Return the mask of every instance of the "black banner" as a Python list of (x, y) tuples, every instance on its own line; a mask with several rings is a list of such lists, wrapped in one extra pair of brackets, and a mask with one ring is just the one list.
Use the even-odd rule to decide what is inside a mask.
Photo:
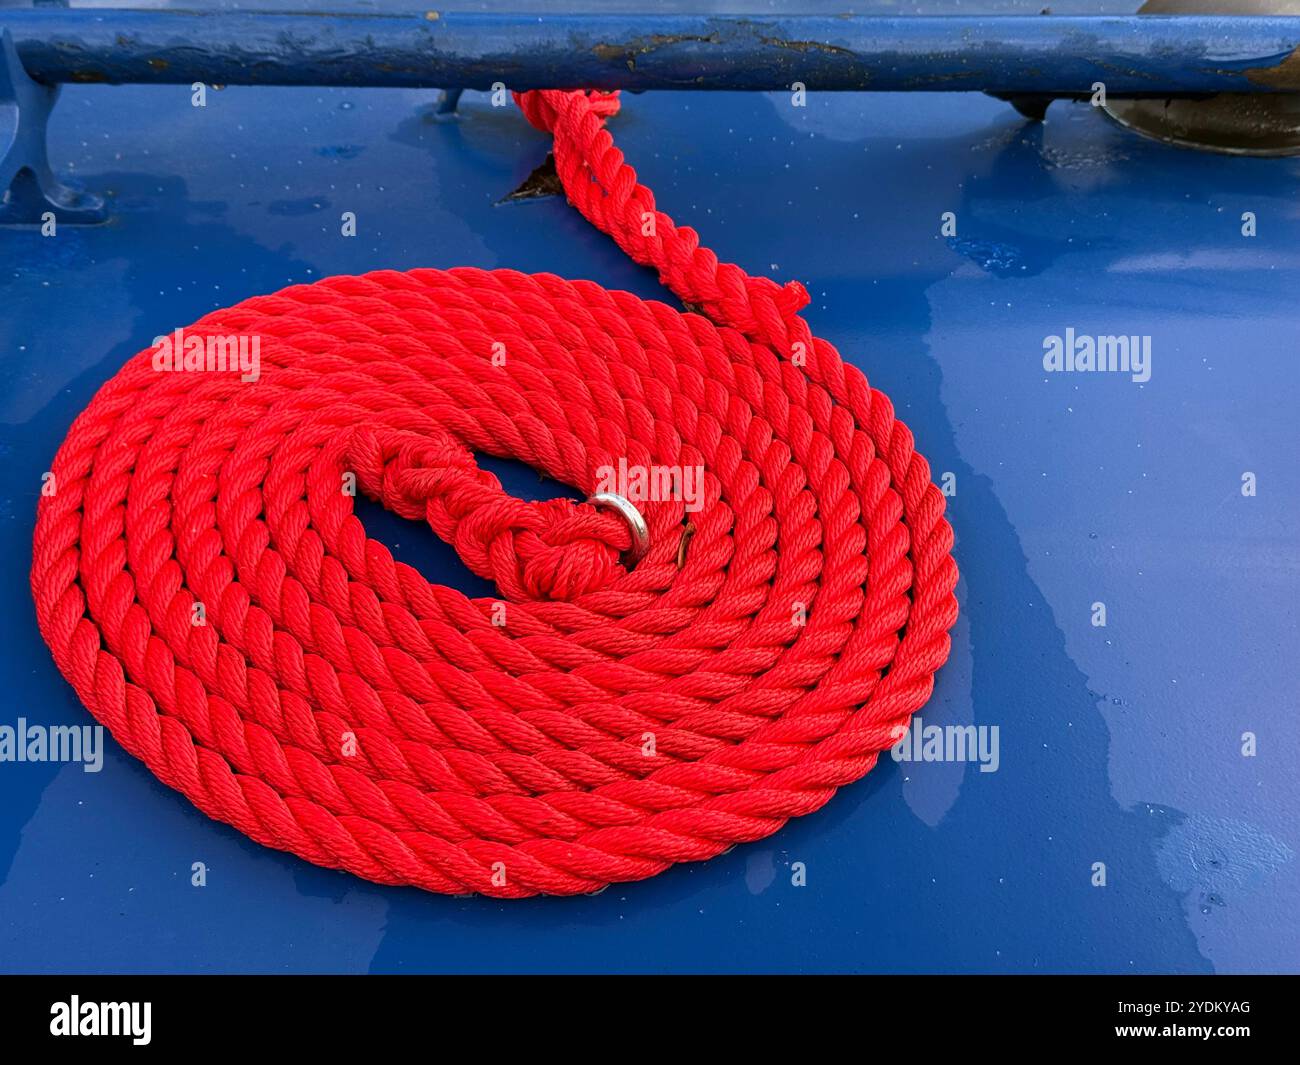
[(345, 1054), (360, 1050), (377, 1060), (413, 1040), (433, 1054), (491, 1058), (525, 1044), (549, 1053), (574, 1051), (590, 1057), (611, 1046), (639, 1046), (647, 1052), (685, 1052), (706, 1036), (726, 1043), (758, 1037), (777, 1056), (850, 1038), (935, 1048), (1084, 1049), (1105, 1046), (1164, 1044), (1171, 1049), (1202, 1043), (1223, 1051), (1280, 1047), (1292, 1041), (1295, 977), (1018, 977), (845, 977), (833, 988), (827, 978), (781, 978), (781, 987), (758, 988), (764, 977), (727, 978), (736, 986), (716, 987), (724, 978), (321, 976), (0, 976), (0, 1023), (7, 1055), (16, 1049), (38, 1053), (66, 1046), (93, 1052), (111, 1043), (134, 1052), (192, 1050)]

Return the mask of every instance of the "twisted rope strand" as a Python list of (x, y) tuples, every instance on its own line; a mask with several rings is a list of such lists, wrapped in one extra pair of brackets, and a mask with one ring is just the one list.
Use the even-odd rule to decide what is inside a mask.
[[(590, 892), (765, 837), (867, 773), (925, 700), (948, 653), (957, 575), (943, 499), (890, 402), (799, 317), (808, 294), (722, 262), (656, 207), (604, 127), (619, 105), (616, 94), (538, 91), (516, 97), (529, 121), (553, 135), (556, 165), (571, 203), (699, 314), (560, 277), (462, 268), (332, 277), (213, 311), (184, 332), (190, 337), (259, 337), (262, 368), (255, 383), (228, 372), (157, 372), (150, 348), (133, 357), (95, 396), (60, 446), (35, 528), (31, 584), (42, 634), (81, 701), (127, 750), (204, 812), (266, 845), (382, 883), (503, 897)], [(564, 499), (532, 503), (511, 498), (473, 459), (474, 451), (521, 460), (590, 494), (602, 466), (704, 468), (702, 508), (688, 513), (684, 499), (638, 501), (652, 534), (649, 554), (628, 569), (629, 530), (618, 515)], [(502, 599), (470, 599), (394, 560), (355, 517), (347, 480), (394, 512), (429, 524), (475, 573), (495, 581)]]

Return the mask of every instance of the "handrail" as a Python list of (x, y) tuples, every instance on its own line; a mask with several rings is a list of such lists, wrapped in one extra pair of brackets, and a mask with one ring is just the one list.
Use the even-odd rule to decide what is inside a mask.
[(1087, 95), (1101, 81), (1109, 95), (1163, 96), (1233, 92), (1300, 92), (1300, 17), (1210, 16), (879, 16), (547, 15), (460, 13), (361, 14), (45, 8), (0, 11), (0, 31), (9, 30), (25, 70), (38, 82), (169, 83), (473, 88), (539, 88), (787, 90), (797, 81), (810, 90), (983, 91), (998, 94)]

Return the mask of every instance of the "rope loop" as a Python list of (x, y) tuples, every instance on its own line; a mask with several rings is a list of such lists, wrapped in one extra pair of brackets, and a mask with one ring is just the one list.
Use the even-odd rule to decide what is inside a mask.
[[(290, 287), (210, 313), (182, 332), (207, 346), (258, 343), (260, 373), (233, 373), (140, 352), (102, 386), (60, 445), (36, 519), (31, 584), (42, 635), (80, 700), (129, 752), (204, 812), (266, 845), (381, 883), (508, 898), (590, 892), (767, 837), (867, 773), (930, 696), (956, 614), (953, 538), (927, 464), (888, 399), (801, 318), (809, 294), (721, 261), (659, 208), (604, 128), (619, 107), (617, 93), (542, 91), (517, 97), (528, 120), (548, 133), (569, 202), (687, 304), (687, 312), (581, 280), (475, 269), (384, 271)], [(498, 594), (477, 599), (431, 581), (368, 537), (354, 507), (358, 491), (408, 520), (426, 522)], [(635, 550), (626, 507), (514, 499), (474, 455), (518, 459), (591, 500), (625, 500), (638, 517)]]
[(625, 524), (593, 507), (561, 498), (529, 503), (505, 494), (496, 476), (478, 467), (470, 451), (445, 432), (434, 430), (428, 435), (358, 427), (347, 451), (347, 464), (356, 472), (359, 488), (393, 512), (410, 519), (426, 520), (436, 534), (456, 549), (468, 568), (480, 576), (495, 581), (507, 599), (568, 600), (601, 588), (623, 572), (618, 564), (621, 553), (631, 548), (631, 536)]

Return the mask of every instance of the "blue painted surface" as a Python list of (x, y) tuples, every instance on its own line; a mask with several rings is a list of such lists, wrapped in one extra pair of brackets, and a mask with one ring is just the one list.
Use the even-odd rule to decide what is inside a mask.
[[(892, 396), (937, 473), (952, 472), (962, 615), (925, 721), (1000, 726), (1000, 767), (891, 761), (767, 841), (590, 898), (496, 902), (382, 888), (270, 851), (203, 817), (111, 744), (103, 767), (0, 764), (0, 970), (497, 971), (501, 970), (1202, 971), (1300, 970), (1296, 676), (1300, 475), (1296, 469), (1300, 255), (1299, 162), (1199, 155), (1137, 139), (1089, 107), (1056, 104), (1041, 128), (982, 96), (817, 95), (795, 110), (786, 96), (675, 93), (627, 97), (615, 135), (664, 208), (749, 270), (808, 284), (812, 325)], [(34, 229), (0, 231), (0, 723), (89, 721), (38, 637), (26, 582), (39, 481), (70, 422), (102, 382), (155, 335), (250, 295), (335, 273), (460, 264), (560, 273), (663, 298), (654, 281), (557, 199), (495, 207), (545, 155), (546, 143), (516, 112), (467, 93), (459, 120), (436, 120), (436, 93), (401, 90), (225, 89), (196, 110), (186, 89), (69, 87), (52, 121), (51, 158), (58, 170), (109, 196), (111, 223), (43, 239)], [(1042, 372), (1043, 337), (1075, 331), (1152, 335), (1152, 380)], [(487, 594), (431, 532), (363, 506), (369, 532), (435, 579)], [(191, 862), (208, 863), (208, 887), (190, 887)], [(357, 212), (359, 236), (339, 236), (343, 210)], [(537, 479), (517, 472), (506, 488), (537, 493)], [(958, 236), (940, 235), (941, 212), (956, 212)], [(1241, 212), (1257, 214), (1258, 237), (1241, 236)], [(1108, 604), (1107, 628), (1089, 624), (1094, 601)], [(790, 886), (793, 861), (807, 864), (808, 887)], [(1108, 887), (1089, 885), (1095, 861), (1107, 863)], [(1241, 496), (1242, 472), (1258, 475), (1258, 496)], [(1258, 735), (1258, 756), (1240, 755), (1244, 731)]]

